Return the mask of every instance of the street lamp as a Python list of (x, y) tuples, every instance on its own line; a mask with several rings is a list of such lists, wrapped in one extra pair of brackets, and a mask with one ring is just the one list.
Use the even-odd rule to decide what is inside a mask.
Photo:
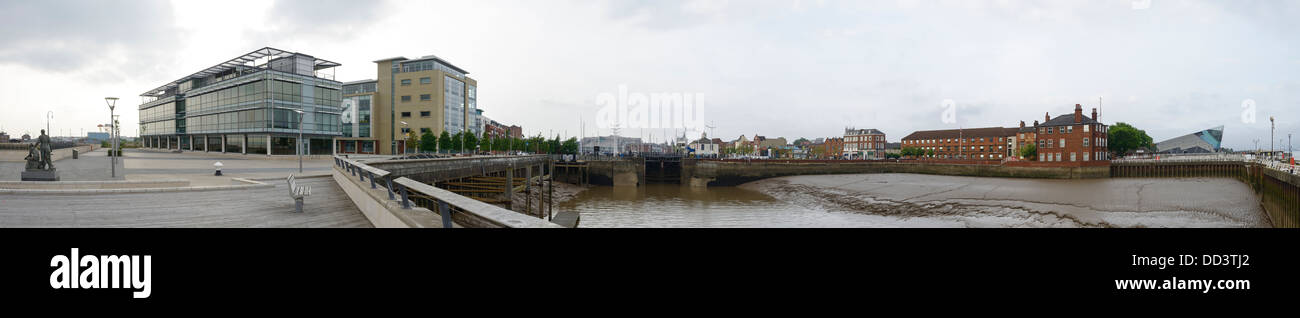
[(111, 158), (111, 177), (115, 179), (116, 156), (111, 156), (115, 153), (112, 152), (116, 149), (116, 139), (112, 137), (116, 135), (112, 134), (116, 127), (116, 123), (112, 122), (115, 116), (114, 114), (115, 104), (118, 98), (114, 97), (105, 97), (105, 101), (110, 109), (110, 122), (113, 126), (110, 131), (110, 149), (109, 153)]
[(299, 135), (296, 141), (297, 145), (298, 158), (299, 164), (299, 174), (303, 174), (303, 166), (302, 159), (303, 151), (302, 147), (303, 139), (303, 121), (304, 111), (295, 109), (296, 110), (292, 110), (299, 115), (298, 127), (299, 125)]
[(1270, 136), (1270, 153), (1269, 157), (1270, 159), (1274, 157), (1274, 148), (1273, 139), (1275, 132), (1275, 121), (1273, 116), (1270, 116), (1270, 123), (1271, 127)]

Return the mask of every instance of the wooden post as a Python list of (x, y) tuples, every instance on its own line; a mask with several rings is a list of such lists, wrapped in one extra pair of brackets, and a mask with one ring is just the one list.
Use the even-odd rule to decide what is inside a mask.
[(554, 170), (555, 172), (554, 162), (548, 160), (549, 173), (548, 188), (548, 196), (547, 203), (548, 207), (547, 212), (547, 216), (548, 220), (553, 220), (553, 209), (554, 201), (553, 203), (554, 181)]
[(526, 215), (531, 215), (532, 199), (531, 201), (532, 194), (531, 190), (532, 180), (532, 176), (533, 166), (529, 164), (526, 168), (525, 176), (526, 176), (525, 183), (526, 181), (525, 188), (525, 211), (524, 211)]
[(513, 210), (513, 188), (514, 166), (513, 162), (508, 164), (506, 172), (506, 180), (504, 192), (504, 197), (507, 202), (507, 209)]

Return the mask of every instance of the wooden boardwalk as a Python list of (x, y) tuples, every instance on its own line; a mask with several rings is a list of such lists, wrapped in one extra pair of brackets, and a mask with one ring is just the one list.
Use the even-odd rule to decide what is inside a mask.
[(313, 228), (332, 227), (373, 227), (370, 223), (331, 178), (300, 178), (298, 184), (311, 186), (314, 194), (305, 200), (304, 214), (294, 213), (294, 201), (288, 195), (284, 179), (264, 181), (276, 187), (267, 189), (121, 194), (86, 195), (0, 195), (0, 227), (114, 227), (245, 228), (268, 227), (284, 228), (305, 227)]

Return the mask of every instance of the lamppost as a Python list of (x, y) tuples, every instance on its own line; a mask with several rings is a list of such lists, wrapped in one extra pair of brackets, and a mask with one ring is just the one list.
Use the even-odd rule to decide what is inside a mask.
[(302, 145), (303, 143), (303, 121), (304, 111), (295, 109), (294, 111), (299, 115), (298, 127), (299, 125), (299, 135), (296, 141), (297, 147), (298, 158), (299, 166), (299, 174), (303, 174), (303, 165), (302, 161), (303, 149)]
[(50, 134), (54, 134), (53, 133), (50, 129), (50, 119), (52, 119), (52, 111), (47, 111), (47, 127), (46, 132)]
[[(114, 136), (111, 127), (110, 133), (111, 145), (109, 153), (111, 158), (111, 177), (115, 179), (116, 156), (112, 156), (114, 151), (116, 148), (116, 139), (112, 137)], [(110, 109), (110, 123), (112, 123), (115, 129), (116, 124), (113, 120), (115, 116), (114, 114), (115, 104), (118, 98), (114, 97), (105, 97), (105, 101)]]
[(1271, 127), (1270, 136), (1270, 153), (1269, 157), (1271, 160), (1274, 156), (1274, 148), (1273, 139), (1275, 132), (1275, 121), (1273, 116), (1270, 116), (1270, 123)]

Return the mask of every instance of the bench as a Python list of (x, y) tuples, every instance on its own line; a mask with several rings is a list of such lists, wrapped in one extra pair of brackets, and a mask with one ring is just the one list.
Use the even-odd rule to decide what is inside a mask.
[(296, 182), (296, 177), (294, 174), (290, 174), (287, 179), (290, 196), (295, 200), (296, 206), (295, 212), (303, 213), (303, 203), (304, 198), (311, 195), (311, 186), (299, 186)]

